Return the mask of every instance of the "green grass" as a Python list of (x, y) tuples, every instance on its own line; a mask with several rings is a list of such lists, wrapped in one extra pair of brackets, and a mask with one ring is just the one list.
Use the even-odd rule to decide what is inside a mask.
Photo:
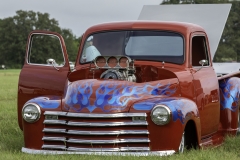
[(228, 137), (222, 146), (215, 148), (210, 148), (202, 150), (193, 150), (187, 151), (183, 154), (176, 154), (171, 156), (165, 157), (152, 156), (144, 157), (122, 156), (107, 156), (85, 155), (34, 155), (26, 154), (21, 152), (21, 147), (24, 146), (23, 137), (22, 131), (19, 129), (17, 121), (17, 93), (18, 79), (20, 70), (0, 70), (0, 159), (8, 160), (17, 159), (40, 159), (44, 160), (48, 159), (53, 160), (74, 159), (78, 159), (85, 160), (83, 159), (100, 160), (104, 160), (106, 159), (111, 160), (115, 159), (128, 160), (155, 160), (159, 159), (164, 160), (183, 160), (187, 159), (194, 160), (223, 160), (227, 159), (231, 160), (240, 159), (240, 136), (234, 137)]

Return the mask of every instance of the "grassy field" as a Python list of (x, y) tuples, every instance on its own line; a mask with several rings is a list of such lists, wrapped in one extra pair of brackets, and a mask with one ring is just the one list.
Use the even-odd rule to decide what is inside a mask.
[(227, 138), (225, 142), (222, 146), (215, 148), (210, 148), (202, 150), (192, 150), (188, 151), (183, 154), (176, 154), (171, 156), (165, 157), (159, 157), (155, 156), (143, 157), (119, 156), (112, 156), (80, 155), (34, 155), (26, 154), (21, 152), (21, 147), (24, 146), (23, 137), (22, 131), (19, 129), (17, 121), (17, 93), (18, 77), (21, 70), (0, 70), (0, 160), (17, 159), (53, 159), (57, 160), (66, 159), (90, 159), (94, 160), (113, 159), (146, 160), (153, 160), (157, 159), (168, 160), (182, 160), (186, 159), (197, 160), (222, 160), (229, 159), (233, 160), (236, 159), (240, 159), (240, 136), (235, 137), (231, 138)]

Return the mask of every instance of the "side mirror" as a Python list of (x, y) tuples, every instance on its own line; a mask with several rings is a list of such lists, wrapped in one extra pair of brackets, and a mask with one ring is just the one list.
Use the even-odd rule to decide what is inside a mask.
[(208, 64), (208, 60), (202, 59), (204, 60), (200, 60), (199, 63), (201, 66), (198, 70), (197, 69), (195, 73), (202, 69), (204, 65), (207, 65)]
[(60, 69), (56, 68), (56, 61), (55, 60), (50, 58), (51, 59), (47, 59), (46, 63), (47, 61), (47, 64), (51, 64), (58, 72), (59, 70)]
[(202, 67), (203, 67), (203, 66), (208, 64), (208, 60), (202, 59), (204, 60), (200, 60), (199, 63)]
[(47, 61), (47, 64), (52, 64), (52, 65), (56, 63), (54, 59), (47, 59), (46, 63)]

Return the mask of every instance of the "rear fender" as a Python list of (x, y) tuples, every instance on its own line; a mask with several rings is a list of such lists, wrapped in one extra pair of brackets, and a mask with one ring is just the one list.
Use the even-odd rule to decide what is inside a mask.
[(225, 133), (236, 135), (236, 134), (238, 127), (239, 106), (240, 90), (240, 78), (236, 77), (233, 77), (229, 78), (223, 79), (219, 81), (220, 93), (220, 102), (221, 107), (220, 116), (220, 120), (222, 128), (222, 131)]

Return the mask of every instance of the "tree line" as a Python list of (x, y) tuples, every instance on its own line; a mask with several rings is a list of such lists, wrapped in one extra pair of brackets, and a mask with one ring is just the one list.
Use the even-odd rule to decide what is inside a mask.
[(232, 5), (227, 22), (224, 29), (218, 48), (215, 54), (215, 56), (213, 60), (215, 62), (240, 62), (240, 46), (239, 48), (240, 42), (240, 2), (235, 0), (231, 1), (227, 0), (164, 0), (161, 5), (170, 4), (180, 4), (178, 5), (185, 4), (215, 4), (228, 3), (232, 3)]
[[(65, 41), (67, 47), (68, 55), (70, 61), (75, 61), (81, 37), (76, 37), (70, 29), (65, 29), (60, 27), (57, 20), (53, 18), (52, 19), (48, 13), (43, 13), (31, 11), (26, 11), (20, 10), (16, 12), (16, 16), (0, 19), (0, 65), (3, 64), (9, 68), (21, 68), (24, 62), (26, 49), (26, 45), (28, 34), (33, 30), (44, 30), (56, 32), (60, 33), (63, 37)], [(217, 50), (214, 58), (214, 62), (240, 62), (240, 47), (237, 46), (240, 44), (240, 2), (236, 1), (222, 0), (164, 0), (160, 5), (171, 4), (201, 4), (224, 3), (232, 3), (232, 7), (222, 36), (220, 42), (219, 46)], [(40, 60), (44, 54), (40, 54), (38, 55)], [(41, 45), (38, 46), (41, 47)]]
[[(34, 30), (44, 30), (48, 31), (57, 32), (61, 34), (64, 38), (68, 53), (68, 57), (70, 61), (75, 61), (77, 54), (79, 44), (81, 37), (77, 37), (73, 34), (71, 30), (69, 29), (60, 28), (57, 20), (49, 17), (51, 16), (47, 13), (43, 13), (31, 11), (26, 11), (20, 10), (16, 12), (16, 16), (0, 19), (0, 65), (4, 64), (8, 68), (21, 68), (23, 65), (25, 57), (27, 40), (29, 33)], [(45, 54), (38, 54), (39, 58), (46, 58), (41, 56)], [(39, 45), (39, 50), (41, 49), (42, 45)]]

